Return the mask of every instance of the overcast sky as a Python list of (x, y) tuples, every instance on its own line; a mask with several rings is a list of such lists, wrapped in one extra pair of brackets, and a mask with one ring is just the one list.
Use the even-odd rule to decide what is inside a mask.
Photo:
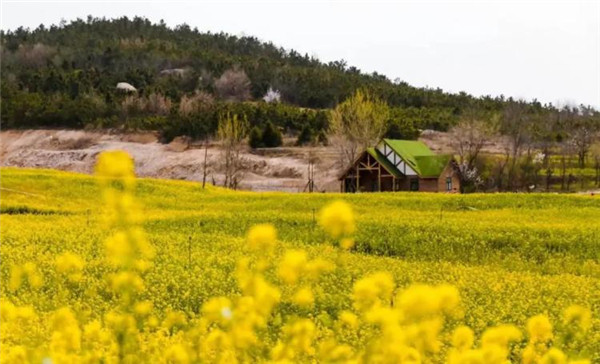
[(35, 28), (41, 23), (47, 25), (90, 15), (97, 17), (144, 16), (155, 22), (163, 18), (169, 26), (185, 23), (204, 31), (251, 35), (283, 47), (316, 56), (325, 62), (342, 59), (366, 72), (378, 71), (392, 79), (399, 78), (415, 86), (439, 87), (450, 92), (464, 91), (476, 95), (503, 95), (529, 99), (536, 98), (542, 102), (588, 104), (600, 109), (600, 0), (572, 1), (297, 1), (139, 1), (135, 2), (117, 1), (2, 1), (2, 30), (14, 29), (20, 26)]

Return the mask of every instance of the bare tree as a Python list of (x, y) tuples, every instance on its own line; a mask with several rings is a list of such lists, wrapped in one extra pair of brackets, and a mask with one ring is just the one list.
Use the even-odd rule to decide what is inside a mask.
[(179, 104), (178, 111), (179, 115), (184, 116), (188, 116), (195, 113), (199, 112), (208, 108), (214, 104), (214, 97), (210, 94), (206, 92), (201, 91), (189, 96), (183, 96)]
[(214, 83), (215, 89), (218, 95), (223, 99), (227, 101), (236, 101), (240, 102), (250, 99), (250, 90), (251, 84), (250, 80), (244, 71), (237, 68), (226, 70)]
[(600, 143), (597, 143), (591, 147), (591, 154), (593, 158), (594, 163), (595, 177), (595, 185), (600, 188)]
[(371, 95), (365, 91), (357, 90), (354, 95), (338, 105), (331, 113), (330, 126), (331, 141), (338, 146), (340, 153), (340, 163), (344, 166), (353, 162), (357, 156), (359, 152), (371, 146), (378, 141), (383, 135), (385, 131), (390, 112), (387, 104), (383, 101)]
[(145, 111), (151, 114), (156, 115), (165, 115), (169, 114), (171, 107), (171, 100), (167, 97), (159, 93), (151, 93), (145, 100)]
[(30, 67), (40, 67), (45, 66), (48, 61), (57, 53), (56, 48), (48, 46), (41, 43), (37, 43), (32, 46), (20, 45), (16, 53), (17, 58), (19, 62), (24, 64)]
[(459, 169), (461, 181), (461, 189), (468, 184), (479, 182), (479, 174), (477, 171), (476, 163), (481, 150), (496, 133), (498, 117), (494, 114), (484, 115), (471, 110), (464, 113), (459, 123), (450, 130), (449, 135), (453, 149), (459, 157)]
[(569, 126), (571, 138), (571, 141), (576, 151), (578, 158), (578, 164), (579, 168), (585, 168), (586, 159), (595, 137), (598, 127), (598, 121), (594, 120), (593, 115), (593, 110), (587, 107), (581, 106), (576, 112)]
[(241, 155), (241, 151), (244, 144), (244, 139), (247, 133), (248, 127), (248, 123), (245, 118), (241, 118), (237, 115), (228, 113), (221, 116), (219, 121), (217, 134), (220, 141), (223, 152), (223, 166), (225, 177), (224, 182), (224, 186), (228, 188), (236, 189), (242, 177), (241, 173), (243, 168)]
[(503, 115), (501, 119), (500, 130), (507, 138), (509, 150), (507, 165), (507, 186), (509, 190), (516, 186), (516, 164), (524, 149), (530, 142), (529, 128), (531, 124), (531, 116), (528, 110), (527, 102), (522, 101), (512, 101), (505, 107)]
[(512, 148), (509, 142), (505, 142), (502, 157), (498, 158), (495, 158), (496, 162), (494, 174), (495, 176), (495, 186), (499, 192), (504, 189), (504, 178), (506, 171), (506, 167), (508, 166), (511, 154)]

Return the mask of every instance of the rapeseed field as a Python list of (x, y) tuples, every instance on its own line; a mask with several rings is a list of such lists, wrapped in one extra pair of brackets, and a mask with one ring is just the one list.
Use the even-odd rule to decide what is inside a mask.
[(402, 363), (588, 363), (600, 361), (600, 199), (584, 195), (515, 194), (454, 195), (410, 193), (354, 194), (293, 194), (236, 192), (189, 182), (135, 179), (133, 162), (124, 152), (110, 152), (100, 155), (94, 176), (44, 170), (2, 168), (0, 303), (1, 362), (12, 363), (224, 363), (249, 362)]

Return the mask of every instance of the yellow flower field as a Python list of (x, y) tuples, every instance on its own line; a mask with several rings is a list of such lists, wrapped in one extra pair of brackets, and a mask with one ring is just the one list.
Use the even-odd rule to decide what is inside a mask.
[(407, 193), (344, 195), (235, 192), (188, 182), (135, 179), (132, 161), (123, 152), (109, 152), (99, 157), (95, 177), (49, 170), (2, 169), (0, 303), (1, 362), (12, 363), (179, 363), (290, 362), (401, 363), (587, 363), (600, 361), (600, 200), (594, 196), (527, 194), (452, 195)]

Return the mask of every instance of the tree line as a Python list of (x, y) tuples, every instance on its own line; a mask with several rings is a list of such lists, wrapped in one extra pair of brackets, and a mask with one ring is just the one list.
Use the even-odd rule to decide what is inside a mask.
[[(253, 37), (239, 37), (223, 33), (203, 33), (184, 24), (170, 29), (164, 22), (154, 23), (141, 17), (110, 19), (89, 17), (46, 27), (42, 25), (33, 30), (22, 28), (1, 33), (2, 125), (9, 128), (42, 127), (122, 127), (159, 129), (167, 140), (179, 133), (194, 137), (216, 134), (219, 115), (240, 107), (250, 122), (263, 128), (267, 120), (283, 131), (299, 134), (308, 127), (298, 119), (307, 118), (310, 129), (303, 133), (317, 135), (328, 128), (323, 120), (324, 110), (331, 109), (349, 97), (358, 89), (366, 90), (386, 102), (391, 109), (386, 132), (393, 137), (415, 138), (422, 129), (447, 130), (456, 123), (464, 112), (471, 109), (501, 112), (511, 100), (504, 97), (473, 97), (465, 93), (451, 94), (438, 89), (413, 87), (398, 79), (393, 81), (377, 73), (365, 73), (343, 61), (324, 63), (312, 57), (281, 48)], [(549, 106), (534, 101), (530, 105), (544, 109)], [(260, 119), (263, 110), (271, 116), (269, 120)], [(284, 106), (251, 105), (247, 103), (279, 104)]]

